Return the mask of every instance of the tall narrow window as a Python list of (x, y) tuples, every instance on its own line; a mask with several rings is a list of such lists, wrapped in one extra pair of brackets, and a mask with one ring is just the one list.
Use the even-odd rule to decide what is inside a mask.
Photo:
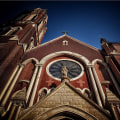
[(67, 46), (68, 45), (68, 41), (66, 40), (64, 40), (63, 43), (63, 45)]

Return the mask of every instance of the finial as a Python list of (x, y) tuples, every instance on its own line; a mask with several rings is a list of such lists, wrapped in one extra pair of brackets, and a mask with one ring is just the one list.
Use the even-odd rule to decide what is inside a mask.
[(69, 33), (67, 31), (63, 31), (65, 32), (61, 32), (64, 33), (65, 35)]

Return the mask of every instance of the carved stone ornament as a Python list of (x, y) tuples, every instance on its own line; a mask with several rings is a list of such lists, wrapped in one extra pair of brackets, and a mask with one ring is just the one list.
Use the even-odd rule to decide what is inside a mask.
[(11, 99), (12, 102), (18, 105), (23, 104), (21, 105), (26, 105), (26, 88), (22, 88), (24, 89), (18, 91), (14, 93)]

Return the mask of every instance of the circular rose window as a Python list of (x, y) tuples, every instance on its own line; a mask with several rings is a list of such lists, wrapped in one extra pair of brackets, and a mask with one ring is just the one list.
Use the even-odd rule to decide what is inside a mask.
[(78, 62), (73, 60), (65, 59), (58, 59), (60, 60), (56, 60), (48, 64), (48, 65), (46, 69), (46, 70), (48, 74), (48, 75), (57, 80), (61, 80), (62, 74), (62, 72), (61, 71), (63, 66), (66, 66), (68, 73), (67, 71), (67, 76), (71, 79), (69, 80), (74, 80), (80, 77), (81, 75), (82, 77), (83, 71), (83, 66)]

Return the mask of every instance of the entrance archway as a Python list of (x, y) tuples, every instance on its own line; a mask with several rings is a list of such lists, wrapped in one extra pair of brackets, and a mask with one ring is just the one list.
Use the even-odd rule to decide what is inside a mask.
[(66, 112), (62, 112), (55, 115), (50, 118), (46, 119), (49, 120), (86, 120), (86, 119), (76, 114), (71, 112), (65, 111)]
[(67, 105), (62, 105), (64, 106), (61, 106), (51, 109), (44, 113), (40, 115), (36, 116), (37, 117), (33, 120), (97, 120), (97, 118), (89, 113), (75, 107)]

